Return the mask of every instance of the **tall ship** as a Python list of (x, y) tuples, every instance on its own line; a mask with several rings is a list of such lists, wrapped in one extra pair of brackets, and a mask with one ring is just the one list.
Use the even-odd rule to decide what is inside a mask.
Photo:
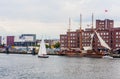
[[(93, 18), (94, 18), (92, 13), (92, 22), (91, 33), (92, 31), (91, 35), (89, 35), (90, 46), (86, 46), (85, 48), (85, 46), (83, 47), (85, 51), (86, 50), (87, 51), (85, 55), (85, 57), (99, 58), (103, 58), (105, 55), (105, 53), (101, 50), (97, 51), (99, 50), (95, 50), (95, 47), (97, 47), (94, 42), (96, 41), (94, 40), (98, 40), (100, 44), (100, 46), (103, 46), (101, 47), (108, 50), (112, 50), (111, 49), (108, 45), (102, 38), (97, 31), (101, 28), (101, 27), (94, 29), (93, 26), (94, 28), (93, 23)], [(108, 55), (108, 52), (107, 53)]]
[(98, 34), (96, 30), (95, 29), (92, 35), (91, 33), (91, 40), (90, 38), (91, 42), (91, 45), (87, 47), (84, 47), (84, 50), (88, 50), (87, 51), (85, 55), (87, 57), (100, 58), (104, 58), (104, 55), (106, 58), (105, 54), (108, 54), (109, 56), (110, 52), (104, 53), (102, 50), (98, 51), (95, 51), (93, 47), (93, 43), (94, 45), (93, 41), (95, 40), (94, 35), (96, 35), (99, 40), (100, 43), (102, 47), (103, 47), (109, 50), (110, 51), (111, 49), (108, 45), (101, 37), (99, 34), (99, 32)]
[(76, 54), (88, 57), (92, 57), (101, 58), (107, 53), (107, 55), (112, 53), (110, 52), (117, 48), (118, 47), (114, 47), (119, 45), (118, 44), (116, 45), (117, 41), (116, 43), (115, 39), (118, 39), (118, 36), (115, 36), (115, 34), (118, 34), (117, 31), (119, 29), (113, 28), (114, 22), (113, 20), (105, 19), (106, 20), (101, 20), (97, 19), (96, 22), (96, 26), (94, 29), (93, 20), (93, 14), (92, 17), (92, 24), (90, 24), (90, 27), (85, 29), (86, 30), (81, 29), (82, 24), (80, 19), (80, 29), (78, 29), (75, 31), (71, 31), (70, 28), (71, 23), (69, 19), (69, 28), (66, 34), (62, 34), (60, 35), (61, 51), (63, 51), (59, 54), (66, 55), (78, 55)]

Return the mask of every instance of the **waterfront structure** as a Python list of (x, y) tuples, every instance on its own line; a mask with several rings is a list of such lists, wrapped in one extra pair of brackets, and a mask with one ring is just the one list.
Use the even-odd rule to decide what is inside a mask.
[(2, 45), (6, 45), (7, 44), (7, 40), (6, 36), (2, 36), (1, 39), (1, 43)]
[(15, 38), (14, 45), (17, 46), (32, 46), (36, 45), (36, 34), (23, 34), (20, 36), (16, 36)]
[(36, 34), (22, 34), (20, 37), (20, 38), (25, 40), (26, 41), (36, 41)]
[[(66, 34), (61, 34), (60, 37), (61, 50), (67, 50), (69, 48), (68, 41), (68, 36), (70, 40), (70, 45), (71, 49), (75, 49), (75, 50), (79, 49), (80, 45), (80, 35), (83, 35), (82, 36), (83, 41), (82, 39), (82, 45), (83, 47), (88, 46), (90, 46), (91, 43), (89, 38), (92, 33), (93, 33), (93, 29), (97, 31), (105, 42), (110, 46), (112, 50), (119, 49), (120, 49), (120, 40), (119, 42), (120, 36), (120, 28), (114, 28), (114, 21), (112, 20), (106, 19), (104, 20), (96, 20), (96, 27), (94, 28), (87, 28), (84, 30), (82, 30), (82, 34), (81, 34), (80, 33), (79, 29), (75, 31), (71, 31), (68, 35), (68, 31)], [(96, 35), (94, 37), (95, 40), (93, 42), (93, 46), (94, 50), (98, 51), (99, 50), (104, 49), (105, 51), (105, 48), (101, 46), (99, 41)]]
[[(46, 45), (52, 46), (53, 45), (57, 43), (58, 42), (60, 42), (59, 39), (44, 39)], [(36, 40), (36, 44), (39, 45), (40, 45), (41, 40)]]

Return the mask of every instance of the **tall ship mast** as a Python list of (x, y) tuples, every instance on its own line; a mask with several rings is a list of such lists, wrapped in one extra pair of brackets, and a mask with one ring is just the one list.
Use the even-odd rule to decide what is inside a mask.
[(69, 23), (68, 34), (68, 49), (71, 50), (70, 38), (70, 34), (71, 22), (71, 18), (69, 18)]
[(92, 12), (92, 21), (91, 32), (93, 35), (92, 39), (91, 40), (92, 43), (91, 44), (93, 51), (95, 47), (94, 40), (94, 16)]
[(94, 24), (94, 16), (92, 12), (92, 31), (94, 30), (93, 26), (94, 28), (93, 22)]
[(80, 52), (82, 49), (82, 15), (80, 13)]

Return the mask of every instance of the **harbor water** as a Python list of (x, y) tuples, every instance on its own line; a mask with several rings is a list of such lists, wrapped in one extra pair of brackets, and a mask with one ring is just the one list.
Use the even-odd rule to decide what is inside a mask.
[(77, 57), (73, 57), (57, 56), (49, 56), (49, 58), (38, 58), (36, 54), (36, 56), (29, 55), (15, 54), (0, 54), (0, 79), (120, 79), (120, 59), (106, 59), (88, 58), (83, 57), (81, 58)]

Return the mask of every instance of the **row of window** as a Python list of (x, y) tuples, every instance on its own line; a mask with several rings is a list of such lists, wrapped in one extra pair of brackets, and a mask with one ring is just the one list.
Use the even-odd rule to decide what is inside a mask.
[(120, 47), (120, 44), (116, 44), (116, 47)]
[(74, 37), (69, 38), (72, 40), (73, 39), (77, 39)]
[(71, 33), (70, 36), (76, 36), (76, 34), (75, 33)]
[(120, 36), (116, 36), (116, 38), (120, 38)]
[(61, 36), (61, 39), (67, 39), (67, 36)]
[[(102, 33), (104, 32), (102, 32), (98, 34), (103, 35), (109, 35), (109, 33), (107, 32)], [(87, 36), (91, 35), (91, 33), (86, 33), (83, 35)]]
[(90, 46), (90, 44), (81, 44), (84, 46)]
[[(67, 44), (61, 44), (61, 47), (67, 47)], [(75, 47), (77, 45), (73, 44), (70, 44), (71, 47)]]
[[(90, 46), (90, 44), (81, 44), (84, 46)], [(67, 44), (61, 44), (62, 47), (66, 46), (67, 48)], [(70, 44), (71, 47), (74, 47), (76, 45), (74, 44)], [(120, 45), (116, 45), (116, 47), (120, 47)], [(99, 43), (98, 46), (101, 46)]]
[(119, 38), (117, 41), (116, 39), (116, 42), (120, 42)]
[(107, 32), (103, 32), (105, 33), (98, 33), (101, 35), (108, 35), (110, 33)]
[(67, 47), (67, 44), (61, 44), (61, 47), (65, 47), (63, 46)]
[(71, 43), (75, 43), (76, 41), (71, 40)]
[(99, 22), (99, 24), (104, 24), (104, 22)]
[[(100, 24), (105, 24), (105, 21), (101, 22), (98, 23)], [(110, 25), (114, 24), (112, 23), (114, 22), (110, 22)], [(107, 20), (106, 19), (106, 21), (107, 21)]]
[(116, 32), (116, 35), (120, 35), (120, 32)]
[[(63, 46), (67, 47), (67, 44), (61, 44), (62, 47), (65, 47)], [(90, 46), (90, 44), (81, 44), (84, 46)], [(74, 44), (70, 44), (71, 47), (77, 46)], [(120, 47), (120, 44), (116, 44), (116, 47)], [(101, 46), (99, 43), (98, 46)]]
[[(109, 35), (109, 33), (107, 32), (102, 33), (104, 32), (102, 32), (98, 34), (103, 35)], [(91, 33), (85, 33), (82, 35), (87, 36), (91, 35)], [(61, 39), (67, 39), (67, 36), (61, 36)], [(75, 33), (71, 33), (70, 36), (73, 37), (71, 36), (76, 36), (76, 34)], [(118, 32), (115, 33), (118, 34)]]
[(63, 43), (67, 42), (67, 40), (61, 40), (61, 43)]

